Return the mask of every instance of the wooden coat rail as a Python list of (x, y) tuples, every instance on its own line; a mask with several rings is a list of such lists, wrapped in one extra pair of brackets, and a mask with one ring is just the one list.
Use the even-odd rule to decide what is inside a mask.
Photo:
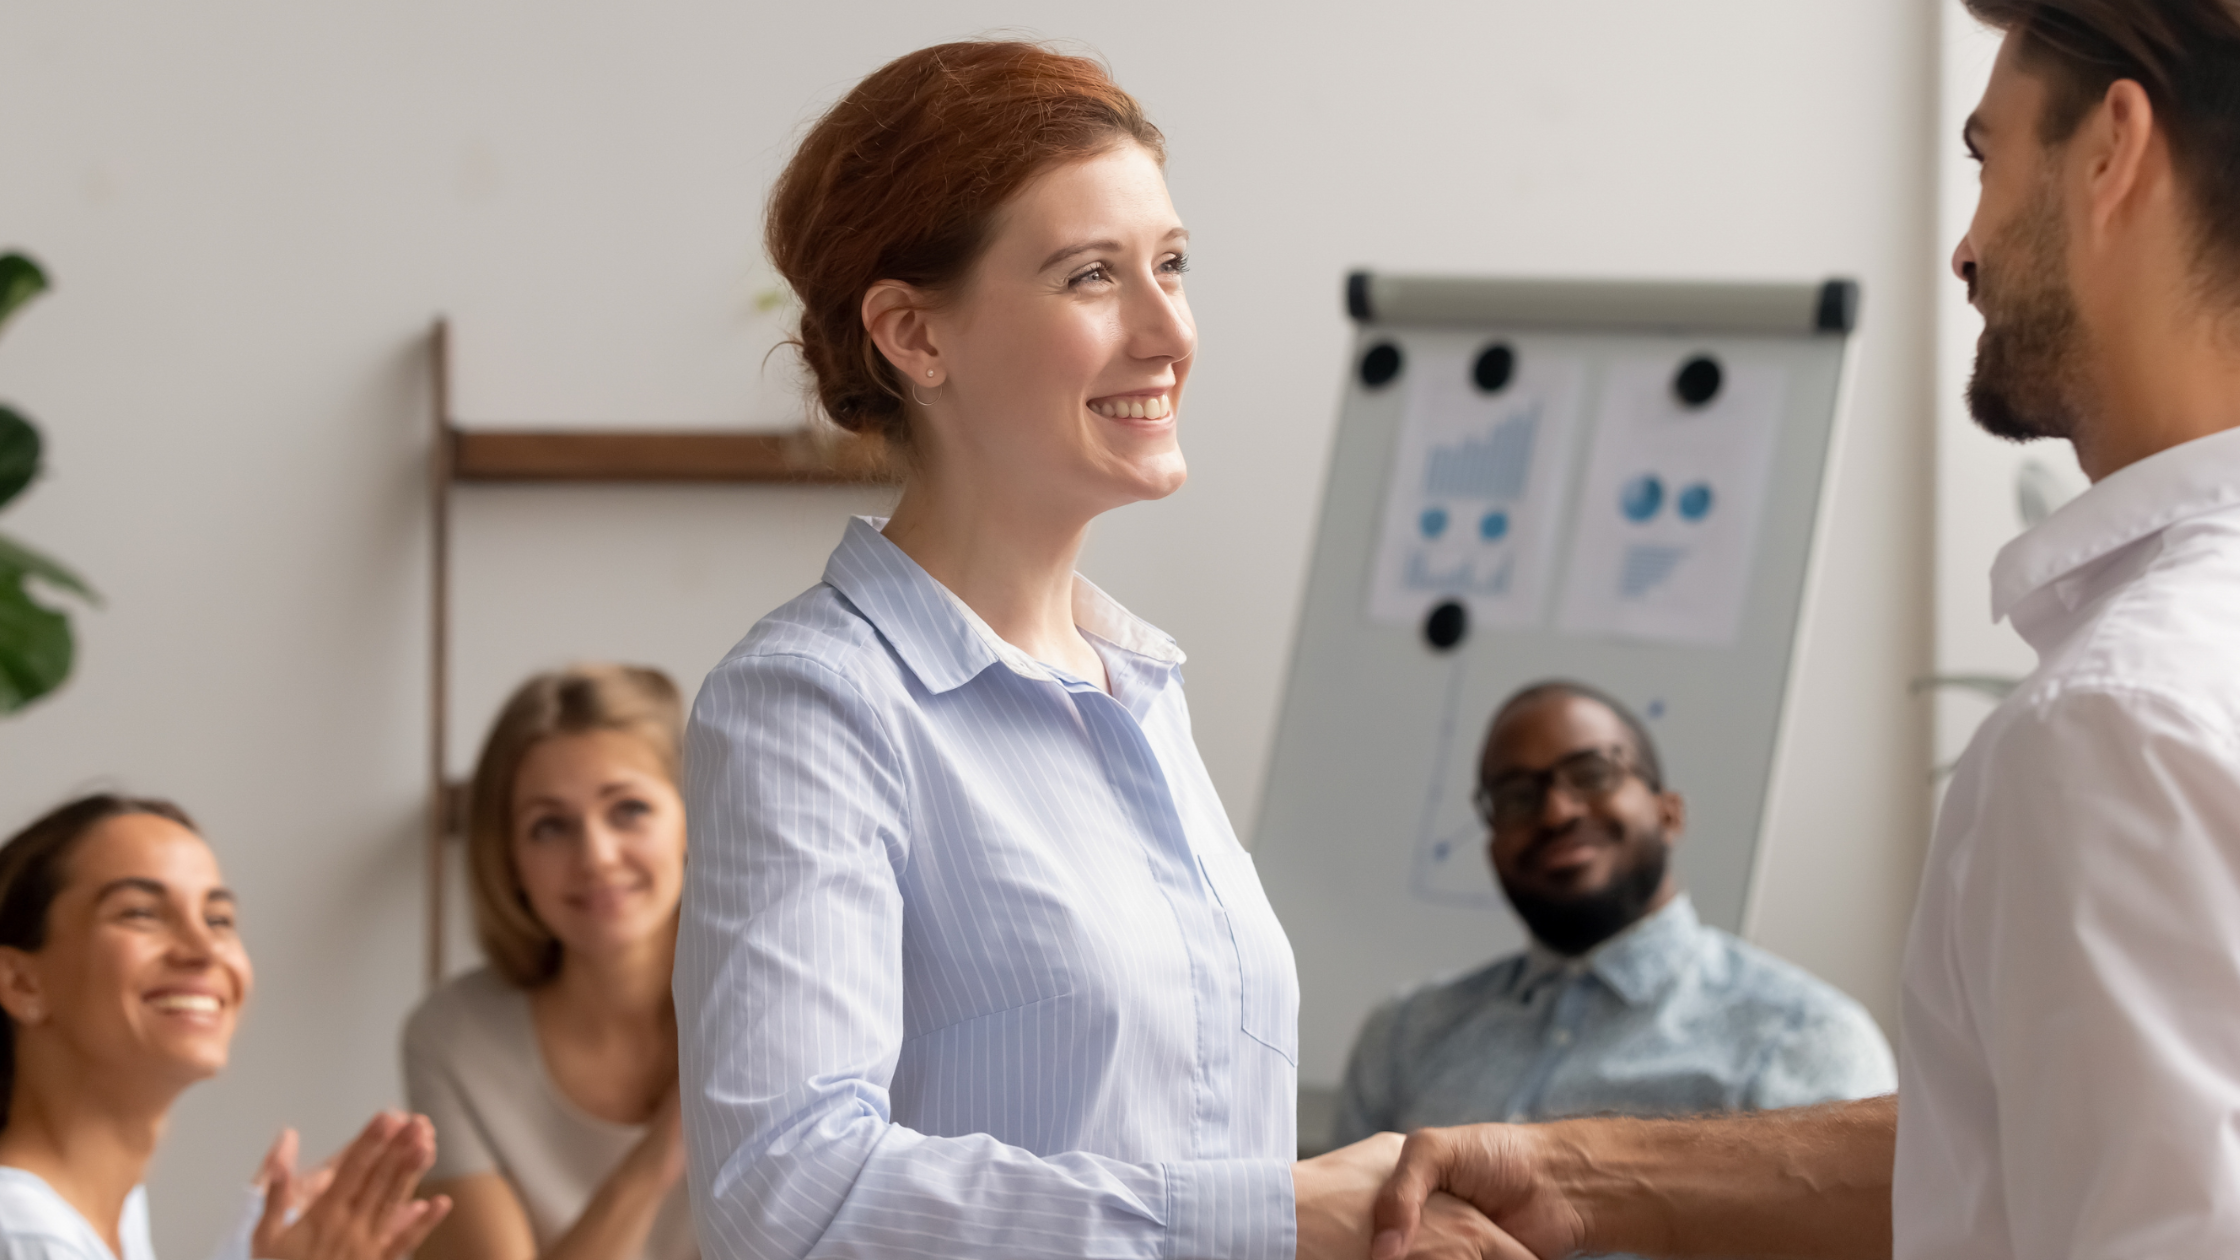
[(438, 319), (431, 333), (433, 426), (428, 465), (431, 541), (429, 780), (425, 819), (426, 977), (431, 987), (442, 980), (445, 958), (449, 842), (463, 835), (466, 819), (466, 789), (448, 776), (451, 499), (455, 487), (470, 483), (622, 484), (681, 483), (754, 485), (863, 484), (887, 479), (877, 448), (850, 437), (823, 438), (805, 428), (790, 432), (509, 430), (464, 430), (454, 421), (452, 337), (447, 320)]

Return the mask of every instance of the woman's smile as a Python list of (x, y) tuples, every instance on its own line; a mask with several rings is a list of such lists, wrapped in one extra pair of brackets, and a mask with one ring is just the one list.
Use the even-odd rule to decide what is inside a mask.
[(1108, 419), (1137, 419), (1160, 420), (1169, 418), (1173, 413), (1173, 405), (1166, 389), (1105, 396), (1090, 400), (1087, 405), (1094, 412)]
[(226, 996), (214, 989), (195, 985), (170, 985), (151, 990), (142, 995), (143, 1003), (168, 1019), (176, 1019), (199, 1025), (215, 1026), (229, 1006)]
[(637, 901), (644, 897), (650, 889), (651, 880), (639, 880), (631, 883), (611, 883), (599, 885), (570, 895), (567, 900), (572, 907), (595, 917), (614, 917), (627, 913)]

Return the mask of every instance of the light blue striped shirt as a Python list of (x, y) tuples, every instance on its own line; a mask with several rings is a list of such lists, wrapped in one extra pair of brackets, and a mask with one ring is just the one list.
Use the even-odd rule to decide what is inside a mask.
[(1111, 694), (1027, 658), (861, 518), (851, 522), (819, 585), (762, 620), (709, 676), (695, 703), (687, 744), (690, 856), (675, 979), (692, 1203), (708, 1259), (827, 1256), (1264, 1258), (1293, 1257), (1297, 986), (1292, 953), (1194, 747), (1174, 642), (1077, 577), (1074, 614), (1109, 672)]

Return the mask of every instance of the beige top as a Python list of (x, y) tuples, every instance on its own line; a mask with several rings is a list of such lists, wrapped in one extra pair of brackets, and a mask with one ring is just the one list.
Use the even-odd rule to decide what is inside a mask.
[[(456, 977), (426, 998), (407, 1021), (402, 1053), (409, 1106), (431, 1118), (437, 1138), (436, 1160), (426, 1177), (431, 1183), (496, 1171), (506, 1177), (526, 1210), (540, 1251), (553, 1245), (575, 1221), (605, 1179), (644, 1135), (644, 1126), (616, 1124), (588, 1114), (565, 1097), (545, 1070), (526, 993), (485, 968)], [(659, 1211), (641, 1260), (697, 1260), (697, 1251), (684, 1186), (680, 1183)]]

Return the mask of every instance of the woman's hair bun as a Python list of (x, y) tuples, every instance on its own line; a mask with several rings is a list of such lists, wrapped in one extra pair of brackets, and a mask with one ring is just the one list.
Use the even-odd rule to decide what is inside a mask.
[(998, 208), (1037, 174), (1053, 164), (1089, 157), (1130, 139), (1164, 159), (1163, 136), (1099, 62), (1027, 42), (990, 40), (942, 44), (904, 55), (868, 76), (814, 124), (773, 188), (765, 226), (768, 255), (802, 304), (795, 344), (812, 376), (821, 410), (840, 427), (906, 446), (909, 437), (901, 383), (877, 350), (861, 320), (863, 296), (879, 280), (899, 280), (930, 292), (954, 286), (985, 249)]

